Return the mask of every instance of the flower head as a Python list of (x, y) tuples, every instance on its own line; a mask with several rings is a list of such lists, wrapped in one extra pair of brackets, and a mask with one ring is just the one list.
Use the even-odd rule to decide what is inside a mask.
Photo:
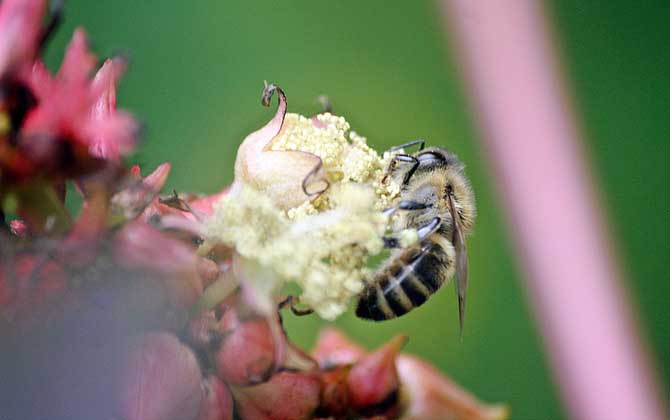
[[(367, 145), (364, 138), (352, 132), (347, 136), (349, 125), (345, 119), (327, 113), (308, 118), (295, 114), (286, 114), (286, 98), (280, 88), (269, 84), (264, 92), (264, 101), (275, 91), (279, 93), (279, 107), (276, 115), (265, 127), (249, 136), (240, 146), (236, 162), (236, 178), (231, 191), (214, 206), (214, 214), (207, 220), (206, 231), (210, 243), (220, 241), (234, 248), (244, 267), (260, 266), (268, 276), (239, 276), (251, 279), (251, 289), (266, 291), (256, 296), (272, 296), (285, 282), (294, 281), (303, 289), (299, 300), (326, 319), (334, 319), (346, 310), (348, 301), (362, 290), (364, 281), (370, 274), (366, 266), (368, 257), (380, 253), (383, 247), (382, 238), (389, 219), (380, 212), (400, 188), (396, 185), (382, 180), (388, 157), (383, 158)], [(267, 309), (271, 300), (266, 298), (263, 307)]]
[(67, 141), (74, 150), (83, 149), (80, 153), (89, 154), (94, 157), (114, 161), (133, 150), (138, 127), (134, 119), (127, 113), (116, 110), (116, 98), (115, 93), (116, 83), (125, 69), (125, 61), (121, 58), (108, 59), (99, 70), (92, 80), (91, 76), (96, 62), (95, 56), (89, 51), (86, 35), (82, 29), (78, 29), (73, 36), (58, 74), (53, 78), (40, 61), (36, 63), (29, 78), (29, 85), (36, 96), (39, 105), (27, 115), (23, 130), (23, 140), (34, 154), (38, 157), (57, 146), (59, 141)]

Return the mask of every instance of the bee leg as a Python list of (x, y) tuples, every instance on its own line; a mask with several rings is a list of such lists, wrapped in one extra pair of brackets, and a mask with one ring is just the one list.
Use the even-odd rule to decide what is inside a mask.
[(427, 224), (417, 230), (419, 241), (422, 241), (428, 237), (436, 232), (439, 228), (443, 220), (439, 217), (435, 217)]
[(295, 296), (290, 295), (283, 300), (279, 303), (279, 308), (280, 310), (288, 306), (292, 313), (297, 316), (303, 316), (312, 314), (314, 312), (313, 309), (300, 309), (295, 306), (299, 303), (299, 299)]
[(412, 166), (406, 173), (403, 180), (403, 185), (407, 185), (412, 176), (418, 168), (421, 162), (415, 157), (410, 155), (404, 154), (398, 154), (393, 157), (393, 159), (399, 161), (412, 163)]
[(395, 146), (394, 146), (386, 150), (384, 153), (389, 153), (398, 150), (407, 148), (418, 144), (419, 146), (419, 151), (423, 150), (425, 145), (425, 140), (423, 139), (419, 139), (411, 141)]
[[(419, 243), (424, 240), (428, 237), (436, 232), (439, 228), (443, 220), (439, 217), (434, 218), (427, 224), (417, 230), (418, 238)], [(384, 247), (388, 249), (397, 248), (401, 248), (400, 239), (396, 236), (385, 236), (382, 238), (384, 245)]]

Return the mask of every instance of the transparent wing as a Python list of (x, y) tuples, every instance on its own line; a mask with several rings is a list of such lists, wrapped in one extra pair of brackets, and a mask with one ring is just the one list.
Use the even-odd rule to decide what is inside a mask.
[(460, 223), (460, 219), (457, 212), (454, 201), (453, 196), (449, 193), (449, 207), (453, 222), (453, 233), (452, 242), (455, 249), (455, 267), (456, 277), (455, 286), (458, 297), (459, 313), (459, 324), (461, 337), (463, 331), (468, 275), (468, 260), (464, 234)]

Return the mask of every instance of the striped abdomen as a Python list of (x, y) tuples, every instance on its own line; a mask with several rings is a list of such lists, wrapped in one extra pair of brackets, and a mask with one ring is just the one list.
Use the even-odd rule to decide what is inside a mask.
[(356, 310), (356, 315), (361, 318), (379, 321), (398, 317), (423, 304), (453, 273), (453, 247), (447, 239), (438, 233), (432, 235), (422, 243), (410, 248), (401, 251), (395, 256), (390, 258), (377, 272), (373, 281), (367, 285), (360, 296)]

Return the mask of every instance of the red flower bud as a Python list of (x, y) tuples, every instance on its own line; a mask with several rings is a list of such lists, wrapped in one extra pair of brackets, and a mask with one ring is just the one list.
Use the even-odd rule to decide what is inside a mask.
[(217, 378), (213, 376), (209, 376), (204, 379), (202, 384), (204, 391), (204, 395), (201, 404), (197, 420), (233, 420), (233, 402), (231, 393), (227, 387)]
[(241, 420), (297, 420), (310, 419), (318, 405), (320, 390), (319, 380), (313, 374), (305, 373), (295, 373), (285, 371), (275, 375), (266, 383), (250, 387), (233, 389)]
[(201, 375), (197, 361), (192, 351), (182, 344), (174, 335), (166, 333), (146, 333), (132, 342), (120, 373), (118, 395), (118, 414), (122, 420), (194, 420), (198, 414), (202, 398)]
[(352, 404), (361, 414), (369, 416), (382, 414), (392, 416), (399, 412), (398, 401), (399, 382), (395, 364), (396, 358), (407, 339), (405, 336), (397, 336), (388, 343), (379, 349), (361, 359), (352, 367), (347, 379)]
[(279, 364), (277, 360), (277, 348), (271, 328), (267, 319), (260, 317), (241, 319), (236, 309), (230, 309), (224, 313), (219, 326), (219, 331), (221, 335), (221, 342), (214, 356), (217, 374), (221, 379), (230, 384), (239, 385), (246, 385), (255, 384), (266, 381), (275, 371)]

